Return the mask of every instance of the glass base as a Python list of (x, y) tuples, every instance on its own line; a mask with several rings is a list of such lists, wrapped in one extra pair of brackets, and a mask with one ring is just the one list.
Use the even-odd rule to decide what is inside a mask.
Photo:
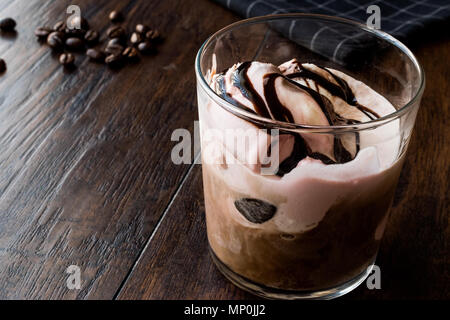
[(256, 283), (237, 274), (222, 262), (220, 261), (211, 248), (210, 249), (211, 257), (216, 266), (223, 275), (236, 286), (257, 296), (269, 299), (300, 300), (328, 300), (336, 298), (348, 293), (360, 285), (366, 279), (373, 269), (373, 263), (363, 272), (354, 278), (346, 282), (335, 287), (316, 291), (307, 291), (285, 290), (269, 287)]

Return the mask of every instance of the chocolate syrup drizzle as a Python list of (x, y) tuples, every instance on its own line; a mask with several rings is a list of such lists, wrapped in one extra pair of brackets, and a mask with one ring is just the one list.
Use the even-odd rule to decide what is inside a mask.
[[(264, 76), (264, 96), (266, 103), (256, 90), (248, 77), (247, 72), (251, 65), (251, 60), (243, 63), (232, 74), (232, 84), (239, 89), (244, 96), (253, 103), (256, 112), (236, 101), (226, 91), (224, 75), (220, 74), (216, 80), (216, 90), (220, 96), (230, 103), (247, 111), (270, 119), (287, 122), (294, 123), (294, 119), (290, 111), (279, 101), (275, 85), (276, 79), (280, 77), (284, 79), (310, 95), (319, 106), (326, 117), (330, 125), (351, 124), (361, 123), (357, 120), (341, 118), (334, 110), (332, 102), (326, 97), (319, 93), (319, 85), (333, 95), (342, 99), (348, 104), (357, 108), (371, 120), (379, 118), (378, 114), (370, 109), (358, 103), (353, 92), (345, 80), (339, 77), (326, 68), (319, 67), (332, 76), (336, 83), (330, 81), (321, 75), (311, 71), (298, 64), (299, 71), (286, 76), (278, 73), (269, 73)], [(335, 136), (333, 145), (334, 160), (323, 154), (312, 151), (300, 133), (284, 132), (280, 129), (281, 134), (290, 134), (295, 136), (295, 142), (291, 155), (280, 164), (277, 175), (282, 176), (296, 167), (299, 161), (308, 156), (321, 161), (326, 164), (344, 163), (352, 160), (354, 156), (344, 147), (340, 138)], [(313, 81), (317, 90), (311, 88), (307, 80), (306, 86), (293, 80), (300, 78)], [(359, 133), (355, 133), (356, 149), (355, 157), (360, 149), (360, 140)]]

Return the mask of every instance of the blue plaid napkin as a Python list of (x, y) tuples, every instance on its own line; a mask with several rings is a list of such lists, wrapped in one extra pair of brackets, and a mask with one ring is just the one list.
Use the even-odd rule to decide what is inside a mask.
[[(308, 13), (316, 13), (337, 16), (354, 20), (365, 23), (370, 15), (366, 11), (370, 5), (376, 5), (380, 7), (381, 15), (381, 29), (386, 32), (405, 41), (416, 32), (419, 32), (429, 25), (441, 22), (447, 23), (450, 16), (450, 0), (397, 0), (395, 1), (353, 0), (248, 0), (214, 0), (246, 18), (270, 14), (299, 12)], [(442, 32), (448, 32), (445, 28)]]
[[(367, 13), (367, 8), (372, 5), (377, 5), (380, 9), (380, 26), (382, 30), (404, 41), (411, 43), (418, 40), (420, 34), (425, 34), (428, 38), (430, 29), (433, 33), (447, 33), (450, 17), (450, 0), (398, 0), (394, 1), (354, 0), (213, 0), (247, 18), (271, 14), (300, 12), (305, 13), (317, 13), (341, 17), (365, 23), (372, 13)], [(362, 53), (371, 52), (377, 45), (373, 40), (369, 40), (367, 35), (362, 32), (350, 35), (342, 30), (331, 28), (326, 26), (306, 24), (300, 25), (294, 23), (289, 25), (278, 24), (275, 28), (290, 39), (301, 45), (334, 61), (342, 63), (355, 63)]]

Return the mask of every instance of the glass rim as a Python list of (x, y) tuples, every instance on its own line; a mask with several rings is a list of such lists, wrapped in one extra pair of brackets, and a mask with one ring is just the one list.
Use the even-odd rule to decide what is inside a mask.
[[(197, 79), (197, 83), (204, 89), (210, 98), (211, 98), (227, 111), (256, 123), (264, 125), (267, 127), (284, 129), (289, 130), (300, 130), (306, 132), (314, 132), (345, 131), (349, 130), (354, 131), (379, 127), (396, 119), (410, 110), (421, 97), (425, 86), (425, 77), (423, 68), (409, 48), (397, 39), (384, 31), (373, 29), (362, 23), (344, 18), (320, 14), (298, 13), (286, 13), (284, 14), (274, 14), (243, 19), (222, 28), (209, 37), (202, 45), (198, 51), (195, 61), (195, 71)], [(322, 125), (314, 125), (298, 124), (266, 118), (244, 110), (228, 102), (218, 95), (210, 86), (201, 71), (200, 63), (205, 50), (211, 42), (227, 32), (241, 26), (267, 22), (271, 20), (280, 20), (289, 19), (310, 18), (321, 20), (338, 22), (357, 27), (376, 36), (401, 50), (413, 63), (420, 77), (420, 83), (418, 89), (413, 95), (411, 99), (394, 112), (379, 118), (365, 122), (355, 124), (333, 125), (324, 126)]]

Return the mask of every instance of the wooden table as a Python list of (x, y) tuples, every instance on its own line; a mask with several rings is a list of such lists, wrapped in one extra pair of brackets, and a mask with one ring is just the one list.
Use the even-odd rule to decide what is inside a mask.
[[(195, 81), (193, 64), (196, 52), (206, 37), (220, 28), (240, 18), (208, 0), (152, 1), (79, 0), (83, 13), (97, 30), (105, 31), (109, 24), (107, 16), (113, 8), (127, 12), (129, 26), (144, 21), (158, 27), (166, 37), (157, 55), (120, 71), (112, 71), (104, 66), (91, 63), (82, 55), (77, 55), (77, 70), (65, 73), (47, 47), (36, 42), (33, 32), (38, 25), (52, 24), (64, 16), (69, 0), (5, 0), (0, 3), (1, 17), (12, 16), (18, 21), (17, 34), (0, 38), (0, 56), (7, 60), (8, 70), (0, 80), (0, 299), (245, 299), (254, 297), (238, 289), (225, 280), (213, 266), (207, 250), (200, 165), (174, 165), (169, 159), (174, 142), (170, 141), (172, 131), (177, 128), (193, 129), (193, 122), (197, 119)], [(450, 298), (448, 201), (449, 181), (449, 113), (450, 45), (448, 39), (425, 43), (415, 50), (427, 73), (427, 86), (388, 227), (377, 262), (382, 271), (382, 290), (369, 290), (363, 285), (343, 299)], [(81, 290), (68, 290), (66, 267), (77, 264), (81, 271)]]

